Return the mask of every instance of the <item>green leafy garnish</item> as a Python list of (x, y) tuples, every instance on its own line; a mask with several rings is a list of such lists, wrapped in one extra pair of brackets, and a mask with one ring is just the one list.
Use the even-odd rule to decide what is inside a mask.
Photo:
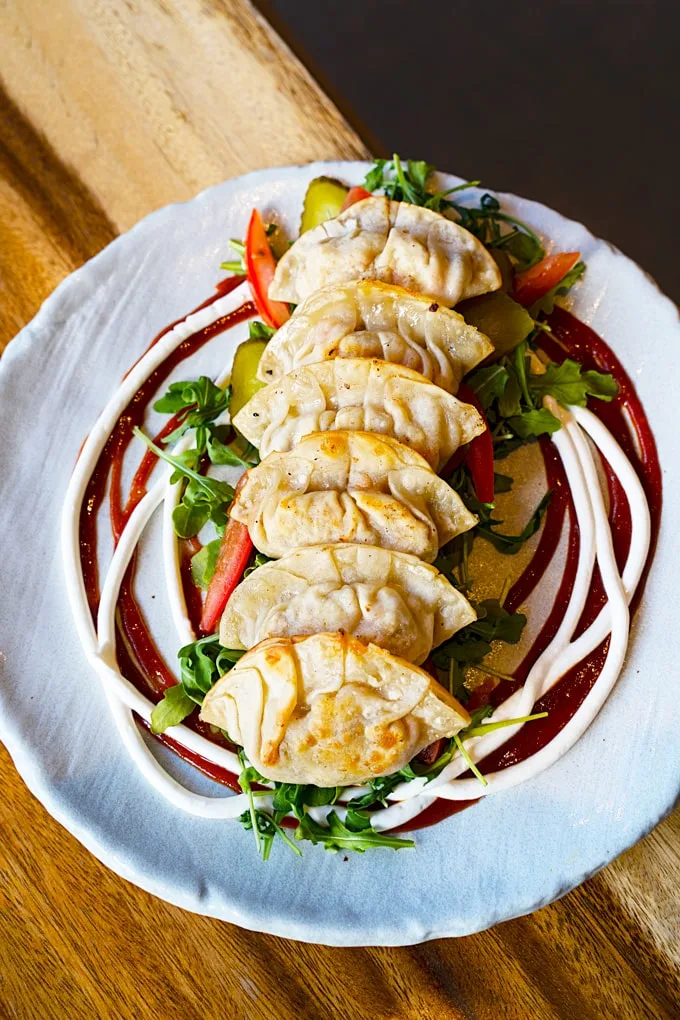
[(221, 677), (226, 674), (244, 653), (242, 650), (228, 649), (221, 645), (216, 635), (210, 635), (182, 647), (178, 653), (181, 675), (181, 683), (188, 696), (198, 704), (202, 704), (205, 695)]
[(585, 262), (579, 261), (573, 267), (563, 278), (559, 283), (533, 304), (529, 310), (530, 315), (536, 320), (541, 313), (548, 315), (554, 310), (556, 297), (565, 295), (583, 275), (586, 269)]
[(132, 432), (145, 443), (157, 456), (175, 468), (171, 478), (173, 483), (186, 478), (187, 482), (181, 502), (175, 509), (172, 516), (175, 532), (182, 538), (194, 537), (210, 519), (219, 529), (225, 528), (228, 508), (233, 498), (234, 490), (228, 483), (199, 474), (196, 469), (198, 450), (187, 451), (179, 456), (175, 456), (160, 448), (136, 426)]
[(578, 363), (569, 358), (560, 364), (552, 363), (548, 365), (544, 374), (531, 376), (531, 390), (536, 395), (550, 395), (563, 404), (585, 407), (589, 396), (608, 402), (615, 398), (618, 391), (617, 383), (611, 375), (591, 370), (585, 372)]
[(198, 380), (177, 382), (170, 385), (165, 395), (154, 403), (154, 410), (163, 413), (178, 414), (182, 423), (164, 441), (170, 444), (176, 442), (189, 428), (200, 429), (204, 427), (228, 407), (228, 392), (220, 388), (208, 377), (202, 375)]
[(510, 377), (508, 369), (500, 361), (491, 365), (478, 369), (474, 373), (467, 381), (469, 386), (473, 389), (484, 410), (488, 409), (495, 400), (503, 397)]
[(526, 616), (520, 612), (510, 613), (503, 607), (498, 599), (487, 599), (474, 605), (477, 615), (477, 620), (463, 628), (450, 639), (434, 651), (433, 656), (436, 665), (440, 668), (446, 668), (451, 658), (459, 662), (470, 663), (481, 661), (491, 650), (492, 641), (500, 641), (512, 644), (518, 643), (526, 624)]
[[(376, 848), (390, 848), (396, 850), (415, 847), (413, 840), (395, 837), (388, 834), (377, 832), (370, 827), (370, 818), (361, 816), (357, 810), (352, 815), (352, 826), (351, 828), (349, 811), (346, 823), (342, 822), (334, 810), (327, 815), (327, 827), (317, 823), (306, 813), (302, 818), (295, 832), (296, 841), (306, 839), (315, 844), (321, 843), (327, 851), (335, 852), (351, 850), (360, 853)], [(361, 823), (363, 828), (357, 828)]]
[[(217, 387), (208, 377), (202, 376), (197, 380), (172, 383), (165, 395), (153, 405), (160, 412), (178, 414), (182, 420), (178, 428), (165, 441), (174, 442), (189, 429), (195, 429), (195, 447), (171, 460), (170, 455), (160, 451), (144, 436), (144, 441), (161, 457), (177, 468), (171, 479), (176, 482), (183, 478), (188, 479), (180, 503), (173, 512), (174, 529), (180, 538), (192, 538), (211, 520), (220, 534), (226, 525), (226, 511), (233, 496), (233, 488), (225, 483), (207, 478), (197, 471), (202, 458), (205, 454), (213, 464), (247, 468), (259, 462), (257, 449), (240, 436), (233, 438), (233, 431), (230, 426), (216, 424), (215, 419), (229, 407), (230, 390)], [(264, 333), (270, 329), (262, 323), (255, 323)]]
[(165, 693), (163, 699), (154, 706), (151, 715), (151, 733), (160, 734), (170, 727), (178, 725), (195, 709), (196, 704), (185, 692), (181, 684), (169, 688)]
[(161, 733), (170, 726), (177, 725), (192, 712), (197, 705), (201, 705), (205, 695), (244, 653), (240, 650), (233, 650), (225, 648), (220, 644), (216, 635), (211, 635), (182, 647), (178, 653), (181, 675), (180, 683), (168, 689), (163, 698), (153, 709), (151, 718), (152, 732)]
[(228, 444), (220, 437), (230, 430), (225, 426), (218, 426), (210, 430), (207, 438), (206, 449), (211, 462), (216, 465), (238, 466), (249, 467), (259, 463), (259, 456), (256, 447), (240, 437), (235, 441)]
[(505, 423), (522, 439), (535, 438), (544, 434), (551, 434), (561, 429), (561, 422), (546, 408), (527, 410), (519, 415), (514, 415), (507, 418)]
[(293, 814), (298, 821), (294, 836), (296, 842), (309, 839), (313, 844), (321, 843), (327, 849), (334, 852), (340, 850), (362, 852), (377, 847), (398, 849), (414, 846), (413, 841), (395, 838), (372, 830), (370, 816), (361, 810), (355, 800), (348, 805), (345, 822), (341, 821), (335, 811), (329, 812), (326, 825), (315, 822), (306, 811), (307, 807), (332, 805), (336, 803), (342, 791), (341, 787), (323, 788), (302, 784), (274, 783), (269, 795), (273, 796), (271, 812), (260, 808), (256, 802), (258, 791), (251, 790), (254, 782), (268, 783), (254, 767), (246, 765), (245, 754), (240, 752), (242, 771), (238, 782), (250, 798), (249, 808), (239, 819), (246, 829), (252, 829), (255, 833), (258, 849), (264, 860), (268, 859), (273, 839), (278, 835), (298, 854), (300, 850), (292, 844), (281, 824), (286, 814)]
[(474, 605), (478, 616), (477, 620), (460, 630), (448, 641), (434, 650), (432, 657), (435, 666), (447, 675), (449, 690), (456, 698), (464, 703), (469, 698), (469, 691), (465, 684), (467, 667), (480, 664), (492, 650), (492, 642), (497, 641), (514, 644), (519, 642), (526, 623), (526, 616), (520, 612), (509, 613), (498, 599), (488, 599)]
[[(544, 711), (522, 717), (494, 722), (484, 723), (474, 719), (468, 727), (459, 734), (462, 740), (483, 736), (493, 731), (548, 717), (548, 712)], [(485, 706), (485, 708), (492, 712), (491, 706)]]
[(611, 402), (618, 392), (617, 383), (611, 375), (584, 369), (575, 361), (567, 359), (560, 364), (550, 363), (542, 374), (530, 371), (529, 342), (525, 341), (494, 364), (474, 371), (466, 381), (482, 402), (494, 441), (494, 455), (497, 460), (526, 441), (544, 434), (551, 434), (561, 429), (561, 422), (548, 408), (541, 406), (545, 396), (551, 396), (561, 404), (585, 406), (589, 397)]
[(229, 240), (229, 245), (238, 256), (236, 260), (223, 261), (220, 265), (221, 269), (232, 273), (239, 276), (246, 276), (245, 253), (245, 244), (241, 241), (233, 238)]
[(251, 573), (259, 567), (271, 561), (271, 558), (262, 553), (256, 552), (253, 563), (246, 568), (243, 575), (243, 579), (247, 578)]
[(411, 160), (403, 161), (395, 153), (391, 161), (379, 159), (365, 177), (364, 187), (371, 192), (382, 190), (387, 197), (396, 201), (404, 201), (440, 212), (453, 209), (463, 226), (476, 236), (488, 247), (500, 247), (511, 259), (519, 272), (527, 269), (539, 262), (544, 253), (539, 237), (526, 224), (514, 217), (501, 211), (499, 200), (487, 193), (482, 196), (478, 207), (462, 206), (448, 197), (454, 193), (479, 185), (480, 181), (469, 181), (443, 191), (430, 191), (427, 184), (435, 168), (426, 162)]
[(221, 539), (219, 537), (205, 545), (191, 558), (191, 571), (192, 579), (197, 586), (203, 589), (207, 589), (213, 577), (221, 544)]
[(464, 745), (459, 735), (455, 734), (453, 739), (459, 752), (464, 759), (468, 767), (483, 786), (488, 786), (488, 782), (471, 758)]
[(249, 339), (259, 339), (268, 341), (275, 334), (276, 329), (267, 325), (263, 322), (258, 320), (251, 320), (249, 323)]
[(517, 535), (505, 534), (494, 529), (504, 523), (490, 515), (483, 523), (481, 522), (476, 530), (478, 535), (486, 539), (500, 552), (507, 554), (513, 554), (519, 551), (522, 545), (539, 530), (543, 516), (552, 496), (552, 492), (547, 492), (541, 500), (521, 532)]

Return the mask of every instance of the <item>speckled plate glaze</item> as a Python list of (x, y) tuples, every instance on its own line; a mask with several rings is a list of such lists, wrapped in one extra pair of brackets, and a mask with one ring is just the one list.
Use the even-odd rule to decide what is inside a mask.
[[(141, 778), (119, 741), (97, 681), (80, 650), (64, 594), (58, 539), (59, 514), (67, 481), (82, 440), (124, 372), (161, 327), (190, 310), (212, 292), (230, 236), (243, 236), (251, 207), (274, 213), (294, 234), (307, 182), (321, 173), (360, 183), (367, 167), (359, 163), (324, 163), (258, 172), (207, 190), (192, 201), (156, 211), (65, 281), (8, 348), (0, 364), (0, 532), (4, 537), (0, 568), (0, 734), (25, 782), (47, 809), (95, 855), (124, 878), (177, 905), (258, 931), (333, 945), (397, 945), (471, 933), (538, 908), (567, 892), (647, 833), (674, 806), (680, 787), (680, 702), (675, 681), (677, 645), (667, 612), (677, 589), (680, 484), (676, 472), (664, 470), (664, 510), (655, 559), (634, 627), (627, 663), (614, 692), (586, 736), (560, 762), (533, 781), (482, 801), (475, 807), (417, 834), (416, 851), (386, 851), (343, 857), (306, 844), (301, 860), (279, 847), (266, 865), (256, 857), (250, 835), (235, 823), (202, 820), (177, 812)], [(536, 203), (501, 194), (505, 206), (541, 232), (559, 250), (581, 250), (589, 270), (574, 296), (574, 310), (615, 349), (637, 386), (653, 427), (662, 466), (676, 463), (679, 326), (677, 310), (634, 263), (581, 226)], [(197, 791), (214, 792), (216, 787), (160, 749), (170, 771)]]

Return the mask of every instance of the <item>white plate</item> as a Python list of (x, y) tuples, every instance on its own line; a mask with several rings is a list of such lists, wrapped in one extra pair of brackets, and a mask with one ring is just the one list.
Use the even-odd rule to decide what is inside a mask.
[[(49, 811), (104, 863), (126, 878), (170, 902), (256, 930), (333, 945), (408, 944), (436, 937), (468, 934), (544, 905), (574, 887), (648, 832), (673, 807), (680, 788), (680, 703), (676, 684), (678, 643), (669, 608), (676, 596), (680, 492), (677, 474), (664, 472), (664, 510), (655, 559), (634, 628), (627, 664), (614, 692), (589, 732), (566, 757), (532, 782), (482, 801), (475, 807), (417, 834), (417, 851), (382, 851), (343, 858), (307, 844), (300, 860), (279, 846), (267, 864), (256, 858), (251, 835), (235, 823), (201, 820), (177, 812), (141, 779), (120, 743), (96, 678), (85, 663), (66, 604), (58, 544), (58, 518), (66, 484), (82, 440), (121, 377), (157, 331), (211, 294), (230, 236), (243, 237), (251, 207), (276, 214), (294, 233), (307, 181), (323, 172), (359, 184), (365, 164), (325, 164), (262, 171), (212, 188), (186, 204), (167, 207), (151, 215), (65, 281), (8, 348), (0, 364), (0, 532), (2, 536), (0, 630), (0, 732), (24, 780)], [(589, 271), (575, 293), (575, 311), (614, 348), (634, 380), (652, 424), (662, 465), (676, 463), (679, 327), (676, 309), (633, 262), (579, 225), (538, 204), (505, 195), (504, 206), (539, 230), (559, 250), (581, 250)], [(197, 790), (215, 789), (167, 754), (169, 767)]]

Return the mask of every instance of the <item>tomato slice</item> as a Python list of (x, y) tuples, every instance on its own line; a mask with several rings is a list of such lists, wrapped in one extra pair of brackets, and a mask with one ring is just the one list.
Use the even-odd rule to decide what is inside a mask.
[(513, 298), (523, 306), (528, 307), (541, 298), (560, 282), (579, 260), (581, 252), (568, 252), (548, 256), (536, 265), (522, 273), (517, 274), (514, 281), (514, 289)]
[(254, 548), (247, 527), (242, 523), (230, 518), (222, 540), (213, 577), (209, 585), (200, 624), (201, 631), (206, 635), (213, 633), (220, 617), (233, 591), (240, 581)]
[(341, 207), (340, 212), (343, 212), (354, 204), (367, 198), (373, 197), (371, 193), (361, 186), (355, 186), (350, 189)]
[(268, 294), (276, 269), (276, 263), (268, 241), (263, 222), (258, 210), (254, 209), (251, 215), (245, 242), (245, 254), (246, 274), (258, 312), (269, 326), (278, 329), (290, 316), (290, 310), (286, 303), (269, 299)]
[(485, 421), (486, 429), (469, 443), (466, 461), (470, 472), (477, 499), (484, 503), (494, 503), (494, 461), (493, 440), (480, 403), (475, 394), (464, 384), (460, 384), (457, 395), (461, 399), (475, 407)]

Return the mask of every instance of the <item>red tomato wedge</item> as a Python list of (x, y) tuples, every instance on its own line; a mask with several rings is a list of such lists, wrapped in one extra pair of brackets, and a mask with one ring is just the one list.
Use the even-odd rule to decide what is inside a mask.
[(372, 196), (372, 194), (364, 188), (360, 186), (356, 186), (351, 188), (350, 188), (340, 210), (341, 213), (356, 203)]
[(560, 282), (579, 260), (581, 252), (568, 252), (548, 256), (536, 265), (522, 273), (517, 274), (514, 280), (514, 291), (513, 296), (517, 302), (526, 307), (531, 305), (541, 298)]
[(254, 209), (251, 215), (245, 242), (245, 254), (246, 274), (258, 312), (269, 326), (278, 329), (290, 316), (289, 308), (286, 303), (269, 299), (268, 294), (276, 269), (276, 263), (268, 241), (263, 222), (258, 210)]
[(208, 589), (200, 624), (203, 634), (212, 634), (225, 607), (232, 593), (239, 582), (247, 565), (254, 547), (249, 535), (247, 527), (242, 523), (230, 518), (221, 544), (214, 574)]
[(459, 398), (475, 407), (485, 421), (486, 429), (472, 440), (469, 445), (466, 460), (472, 479), (477, 499), (484, 503), (494, 503), (494, 456), (492, 436), (487, 424), (482, 407), (476, 396), (465, 384), (460, 384), (457, 394)]

